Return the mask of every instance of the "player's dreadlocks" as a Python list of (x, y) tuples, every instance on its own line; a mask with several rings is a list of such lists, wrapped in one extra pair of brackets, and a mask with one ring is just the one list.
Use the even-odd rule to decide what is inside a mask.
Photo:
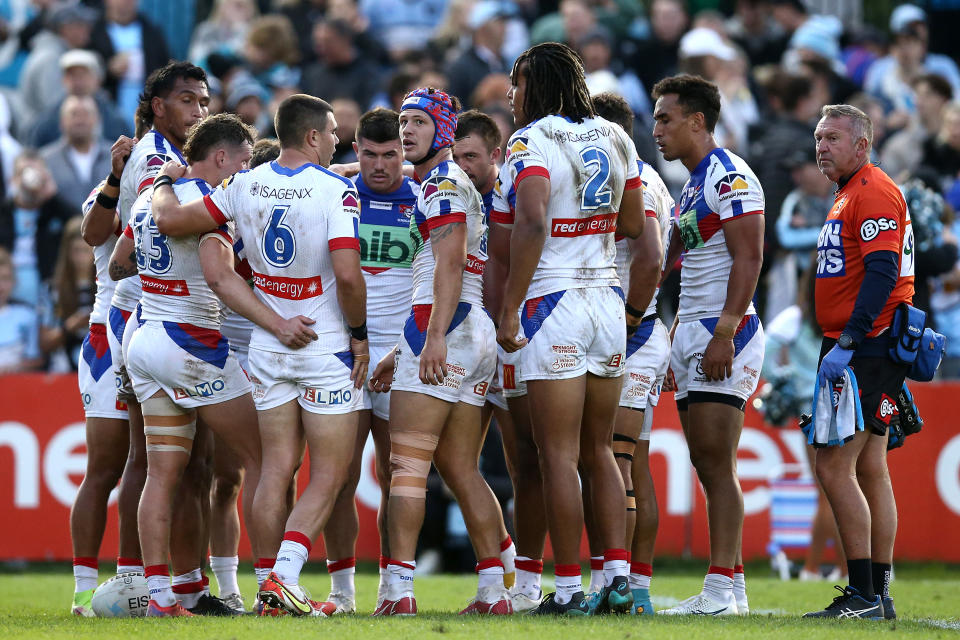
[(531, 121), (553, 114), (561, 114), (579, 122), (595, 115), (589, 92), (586, 85), (582, 60), (576, 52), (564, 44), (549, 41), (532, 47), (519, 56), (512, 69), (511, 77), (516, 79), (518, 73), (523, 73), (527, 81), (527, 87), (524, 98), (523, 111), (527, 118)]

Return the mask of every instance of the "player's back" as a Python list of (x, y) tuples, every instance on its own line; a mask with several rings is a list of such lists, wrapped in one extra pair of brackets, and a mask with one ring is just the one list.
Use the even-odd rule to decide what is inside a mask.
[(639, 187), (639, 177), (633, 144), (621, 128), (600, 117), (586, 119), (579, 123), (561, 116), (551, 115), (540, 119), (515, 133), (510, 140), (507, 160), (512, 185), (515, 190), (527, 176), (544, 176), (550, 180), (550, 194), (546, 218), (546, 238), (538, 267), (528, 292), (529, 298), (565, 289), (613, 285), (619, 284), (614, 263), (616, 254), (614, 231), (624, 189)]
[[(349, 334), (338, 304), (331, 252), (343, 248), (358, 249), (359, 201), (355, 187), (351, 182), (317, 165), (305, 164), (296, 169), (289, 169), (274, 161), (237, 174), (204, 199), (215, 220), (235, 220), (237, 232), (244, 240), (246, 256), (251, 268), (254, 285), (265, 304), (286, 319), (301, 314), (317, 322), (312, 327), (319, 339), (296, 352), (321, 354), (342, 352), (349, 347)], [(271, 334), (257, 326), (251, 338), (251, 346), (268, 351), (291, 352)]]
[[(137, 265), (143, 288), (141, 303), (143, 320), (181, 322), (212, 329), (219, 329), (222, 317), (220, 301), (206, 282), (200, 261), (198, 236), (171, 237), (159, 232), (151, 211), (152, 189), (141, 194), (132, 208), (130, 226), (135, 240)], [(199, 179), (179, 179), (174, 186), (174, 191), (180, 202), (190, 202), (211, 192), (210, 185)], [(232, 243), (232, 235), (226, 227), (216, 230)]]

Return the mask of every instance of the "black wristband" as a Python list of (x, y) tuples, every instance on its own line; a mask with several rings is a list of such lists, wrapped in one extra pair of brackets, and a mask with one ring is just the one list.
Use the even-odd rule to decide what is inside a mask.
[(111, 171), (108, 175), (106, 182), (108, 186), (114, 187), (118, 187), (122, 184), (120, 178), (116, 177)]
[(644, 312), (633, 307), (628, 303), (624, 302), (625, 311), (629, 314), (633, 316), (641, 318), (644, 316)]
[(96, 198), (96, 203), (103, 207), (104, 209), (111, 210), (116, 209), (118, 202), (118, 197), (112, 197), (108, 196), (101, 190), (98, 194)]
[(352, 338), (359, 341), (363, 341), (367, 340), (368, 334), (366, 321), (363, 324), (357, 327), (348, 327)]
[(169, 175), (161, 174), (154, 180), (153, 184), (153, 188), (155, 189), (165, 185), (172, 186), (174, 181)]

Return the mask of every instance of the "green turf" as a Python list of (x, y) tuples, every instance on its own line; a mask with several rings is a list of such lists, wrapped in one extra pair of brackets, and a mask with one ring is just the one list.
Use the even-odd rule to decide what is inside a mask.
[[(329, 620), (270, 618), (156, 620), (150, 619), (80, 619), (69, 616), (72, 582), (68, 567), (61, 566), (19, 573), (0, 573), (0, 640), (20, 638), (83, 639), (109, 640), (132, 637), (185, 640), (280, 639), (306, 640), (308, 634), (331, 634), (338, 640), (421, 640), (425, 638), (470, 638), (532, 640), (556, 640), (574, 632), (582, 638), (597, 637), (625, 640), (649, 638), (686, 640), (697, 636), (717, 640), (770, 637), (809, 640), (868, 637), (874, 638), (879, 630), (896, 632), (898, 637), (960, 638), (959, 572), (953, 568), (924, 567), (899, 569), (893, 590), (900, 619), (894, 622), (800, 620), (799, 613), (824, 607), (835, 593), (827, 583), (782, 582), (759, 570), (747, 578), (751, 608), (756, 613), (746, 618), (709, 619), (612, 617), (560, 620), (516, 616), (511, 618), (460, 618), (456, 614), (475, 592), (475, 576), (431, 576), (416, 579), (420, 615), (413, 619), (372, 619), (368, 616), (375, 601), (377, 576), (367, 571), (357, 575), (359, 615)], [(655, 605), (687, 597), (699, 591), (702, 579), (695, 570), (667, 569), (654, 578)], [(318, 597), (326, 595), (329, 582), (325, 573), (309, 572), (302, 581)], [(250, 569), (242, 570), (241, 585), (251, 605), (254, 585)]]

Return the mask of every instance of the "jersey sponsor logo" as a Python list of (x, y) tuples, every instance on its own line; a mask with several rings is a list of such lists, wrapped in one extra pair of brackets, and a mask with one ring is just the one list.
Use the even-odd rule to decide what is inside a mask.
[(553, 138), (557, 144), (562, 144), (570, 142), (578, 143), (579, 142), (594, 142), (611, 136), (612, 130), (608, 127), (597, 127), (586, 132), (564, 131), (554, 131)]
[(882, 394), (880, 402), (876, 412), (875, 417), (883, 422), (884, 424), (889, 425), (893, 417), (899, 414), (899, 411), (896, 402), (886, 394)]
[(516, 380), (515, 365), (508, 364), (504, 364), (502, 370), (502, 389), (516, 390)]
[(329, 390), (313, 387), (305, 387), (303, 394), (304, 400), (317, 404), (324, 404), (333, 406), (337, 405), (350, 404), (353, 400), (355, 392), (354, 388), (348, 387), (338, 390)]
[(864, 242), (868, 242), (876, 238), (882, 231), (895, 230), (898, 228), (897, 221), (890, 218), (880, 218), (876, 219), (870, 219), (864, 220), (860, 227), (859, 233), (861, 238)]
[(483, 275), (485, 266), (485, 258), (481, 258), (470, 254), (468, 254), (466, 264), (464, 271), (468, 273)]
[(320, 296), (323, 292), (320, 276), (308, 278), (297, 278), (273, 276), (254, 272), (253, 277), (254, 285), (262, 291), (271, 296), (291, 300), (300, 300)]
[(456, 193), (456, 183), (444, 177), (439, 176), (429, 179), (423, 189), (423, 193), (424, 201), (427, 202), (438, 194), (449, 193)]
[(623, 353), (618, 353), (611, 356), (606, 365), (611, 368), (618, 368), (622, 366), (623, 362)]
[(155, 153), (146, 155), (145, 160), (145, 167), (148, 169), (154, 169), (158, 170), (171, 158), (165, 154)]
[(370, 208), (374, 209), (383, 210), (392, 210), (392, 203), (386, 202), (375, 201), (371, 200), (369, 203)]
[(715, 183), (714, 187), (720, 200), (723, 201), (741, 194), (737, 192), (744, 192), (749, 190), (749, 186), (743, 174), (737, 173), (729, 173)]
[(146, 275), (141, 275), (141, 282), (145, 293), (161, 295), (182, 297), (189, 296), (190, 292), (186, 280), (171, 280), (154, 278)]
[(405, 217), (409, 219), (413, 214), (414, 209), (414, 205), (402, 204), (397, 205), (397, 206), (400, 213)]
[(510, 146), (508, 150), (508, 156), (511, 154), (528, 150), (527, 144), (528, 138), (520, 136), (514, 139)]
[(350, 190), (343, 192), (342, 199), (342, 205), (344, 209), (355, 213), (358, 217), (360, 206), (358, 197), (356, 193)]
[(602, 214), (581, 219), (556, 219), (552, 220), (551, 237), (572, 237), (613, 233), (616, 229), (617, 212), (616, 213)]
[(475, 394), (481, 396), (481, 397), (486, 395), (489, 387), (489, 383), (485, 382), (481, 382), (474, 385), (473, 391)]
[(561, 356), (554, 360), (551, 366), (554, 371), (560, 371), (575, 367), (578, 361), (577, 357), (567, 356)]
[(817, 262), (817, 278), (845, 276), (845, 254), (842, 242), (841, 234), (843, 222), (839, 220), (828, 220), (822, 228), (818, 239)]
[(393, 267), (410, 268), (412, 264), (413, 248), (408, 228), (381, 225), (361, 224), (359, 229), (360, 233), (360, 248), (361, 266), (389, 268)]
[(222, 391), (225, 387), (225, 383), (223, 379), (203, 382), (193, 386), (192, 388), (184, 387), (177, 387), (173, 389), (175, 400), (194, 398), (208, 398), (214, 396), (217, 392)]
[(915, 275), (915, 263), (914, 248), (915, 240), (913, 232), (912, 224), (909, 224), (909, 212), (906, 219), (908, 223), (905, 227), (901, 255), (901, 260), (900, 277), (911, 277)]
[(301, 199), (311, 197), (312, 193), (312, 187), (306, 187), (297, 189), (289, 188), (284, 188), (278, 189), (269, 185), (262, 185), (257, 182), (252, 182), (250, 189), (250, 195), (256, 197), (260, 197), (281, 200), (288, 200)]

